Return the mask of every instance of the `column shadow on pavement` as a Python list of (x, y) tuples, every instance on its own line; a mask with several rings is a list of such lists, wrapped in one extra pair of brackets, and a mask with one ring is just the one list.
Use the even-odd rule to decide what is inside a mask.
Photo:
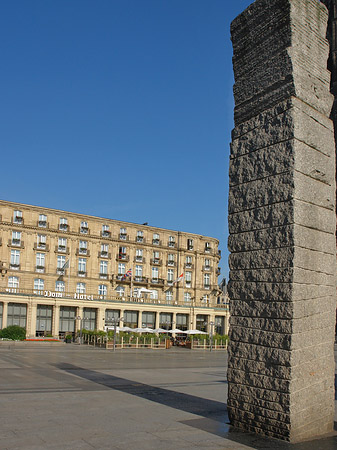
[[(243, 445), (259, 450), (337, 450), (337, 438), (336, 434), (320, 439), (296, 444), (292, 444), (274, 439), (257, 435), (250, 433), (237, 430), (230, 426), (228, 422), (227, 407), (224, 403), (166, 389), (103, 373), (69, 364), (58, 364), (58, 368), (68, 373), (109, 388), (116, 390), (183, 411), (200, 416), (200, 418), (185, 420), (179, 422), (184, 424), (209, 433), (222, 437), (238, 444)], [(335, 421), (335, 430), (337, 430), (337, 424)]]

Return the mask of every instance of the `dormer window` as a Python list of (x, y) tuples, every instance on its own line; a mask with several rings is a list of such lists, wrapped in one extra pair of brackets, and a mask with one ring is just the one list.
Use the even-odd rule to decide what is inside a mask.
[(207, 252), (207, 253), (211, 252), (211, 246), (209, 242), (206, 242), (205, 245), (205, 252)]
[(80, 233), (83, 234), (87, 234), (89, 229), (88, 227), (88, 223), (86, 221), (82, 221), (81, 224), (80, 229)]
[(47, 216), (42, 214), (39, 215), (38, 225), (39, 227), (46, 228), (47, 226)]
[(110, 234), (109, 225), (102, 225), (102, 236), (105, 237), (110, 237)]
[(187, 249), (189, 250), (193, 250), (193, 239), (187, 239)]
[(18, 224), (22, 224), (23, 222), (23, 218), (22, 211), (18, 210), (15, 210), (14, 213), (13, 218), (13, 222)]
[(143, 242), (144, 238), (143, 231), (137, 231), (136, 241), (139, 242)]
[(127, 235), (126, 228), (120, 228), (120, 232), (119, 236), (121, 240), (125, 240), (127, 239)]
[(175, 237), (173, 236), (169, 236), (168, 246), (171, 247), (175, 247)]
[(68, 229), (68, 220), (65, 218), (60, 218), (59, 229), (63, 231), (67, 231)]

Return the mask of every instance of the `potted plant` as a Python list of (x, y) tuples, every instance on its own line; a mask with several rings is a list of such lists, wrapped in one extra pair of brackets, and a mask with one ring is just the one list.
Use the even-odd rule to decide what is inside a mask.
[(71, 343), (72, 339), (72, 335), (71, 334), (67, 334), (65, 337), (65, 342), (67, 343)]

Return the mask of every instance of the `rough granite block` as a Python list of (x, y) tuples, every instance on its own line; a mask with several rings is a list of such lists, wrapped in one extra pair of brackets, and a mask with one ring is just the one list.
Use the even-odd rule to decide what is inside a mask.
[(318, 0), (257, 0), (233, 21), (231, 28), (234, 55), (233, 62), (235, 80), (234, 91), (235, 105), (230, 160), (229, 222), (230, 276), (228, 288), (230, 299), (230, 337), (228, 367), (228, 410), (231, 423), (238, 428), (294, 442), (319, 436), (333, 430), (334, 404), (334, 359), (333, 348), (336, 304), (335, 177), (335, 149), (333, 125), (329, 117), (333, 101), (330, 91), (330, 75), (327, 69), (328, 45), (326, 38), (327, 10)]

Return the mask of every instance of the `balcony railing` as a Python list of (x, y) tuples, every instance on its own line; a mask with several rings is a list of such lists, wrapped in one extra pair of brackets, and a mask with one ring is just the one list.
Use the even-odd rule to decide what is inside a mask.
[(124, 233), (120, 233), (119, 236), (119, 240), (128, 241), (129, 239), (128, 235)]
[(101, 232), (101, 236), (106, 238), (110, 238), (111, 236), (111, 232), (107, 230), (105, 230)]
[(168, 260), (167, 262), (167, 266), (174, 267), (176, 264), (174, 260)]
[(139, 243), (145, 243), (145, 238), (142, 236), (136, 236), (135, 241)]
[(56, 273), (60, 275), (64, 275), (65, 273), (65, 269), (61, 268), (57, 268), (56, 271)]
[(144, 283), (142, 284), (146, 283), (145, 284), (148, 282), (148, 278), (141, 276), (135, 276), (134, 278), (134, 282), (137, 283)]
[(80, 227), (79, 231), (80, 231), (81, 234), (89, 234), (89, 228), (87, 227)]
[(154, 285), (164, 285), (164, 279), (160, 278), (151, 278), (150, 283)]
[(204, 271), (211, 271), (212, 270), (212, 266), (208, 265), (204, 265), (203, 268)]
[(47, 221), (43, 221), (41, 220), (37, 222), (38, 227), (45, 228), (47, 228)]
[[(102, 301), (116, 303), (139, 303), (140, 301), (149, 304), (153, 304), (163, 306), (167, 305), (179, 307), (188, 307), (192, 306), (208, 310), (215, 308), (224, 311), (228, 311), (228, 304), (218, 304), (211, 298), (209, 302), (206, 302), (201, 299), (197, 300), (195, 298), (191, 298), (191, 300), (187, 301), (168, 299), (164, 295), (154, 299), (147, 295), (142, 298), (135, 296), (131, 298), (124, 293), (120, 295), (117, 292), (113, 295), (105, 295), (104, 299), (95, 291), (91, 292), (86, 292), (87, 300), (97, 302)], [(46, 296), (46, 292), (52, 294), (52, 296), (66, 298), (75, 303), (74, 294), (72, 293), (59, 290), (51, 291), (32, 289), (23, 289), (16, 287), (0, 287), (0, 292), (21, 295)]]
[(24, 242), (20, 239), (10, 239), (8, 242), (8, 246), (17, 247), (23, 248), (24, 246)]
[(100, 277), (98, 278), (103, 279), (107, 280), (108, 278), (108, 274), (106, 273), (101, 273), (100, 271), (99, 276)]
[(69, 225), (67, 224), (59, 224), (59, 230), (64, 231), (69, 231)]
[(78, 276), (81, 277), (86, 277), (87, 273), (86, 271), (78, 270)]
[(81, 255), (90, 256), (90, 251), (86, 248), (79, 248), (77, 249), (76, 250), (76, 255)]
[(175, 241), (168, 241), (168, 247), (173, 248), (175, 248), (176, 244)]
[(185, 263), (184, 266), (184, 268), (189, 269), (193, 269), (193, 264), (191, 263)]
[(162, 264), (162, 260), (158, 258), (152, 258), (150, 261), (150, 262), (152, 265), (161, 266)]
[(10, 269), (17, 270), (21, 269), (20, 268), (20, 264), (14, 263), (10, 263)]
[(55, 247), (55, 252), (62, 253), (70, 254), (69, 253), (69, 247), (63, 246), (64, 245), (59, 245)]
[(160, 245), (161, 243), (162, 242), (158, 239), (153, 239), (152, 242), (153, 245)]
[(23, 224), (24, 220), (23, 222), (23, 217), (21, 216), (14, 216), (13, 221), (13, 223), (19, 224)]
[(111, 258), (111, 254), (109, 252), (105, 251), (102, 251), (98, 252), (98, 257), (105, 258), (109, 258), (109, 259)]
[(129, 261), (129, 255), (122, 253), (120, 253), (116, 255), (116, 260), (119, 261)]
[(36, 265), (35, 270), (36, 272), (43, 273), (45, 272), (45, 266), (41, 265)]
[(134, 261), (134, 262), (145, 263), (146, 260), (145, 257), (141, 256), (135, 256)]

